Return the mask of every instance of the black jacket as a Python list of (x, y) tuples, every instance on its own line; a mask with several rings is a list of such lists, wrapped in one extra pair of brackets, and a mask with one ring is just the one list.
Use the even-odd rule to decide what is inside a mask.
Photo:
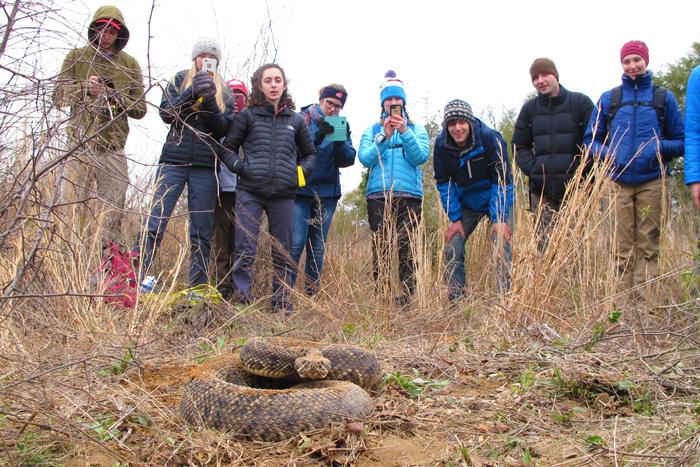
[[(255, 194), (269, 198), (294, 198), (299, 184), (297, 166), (301, 165), (304, 175), (307, 179), (312, 172), (315, 161), (315, 148), (304, 118), (290, 109), (284, 108), (275, 113), (271, 105), (266, 106), (248, 107), (236, 115), (223, 144), (225, 149), (221, 155), (221, 159), (231, 171), (239, 174), (238, 187)], [(239, 149), (242, 145), (245, 158), (242, 162), (239, 158)]]
[(205, 167), (214, 167), (216, 163), (216, 155), (220, 140), (227, 132), (234, 114), (233, 100), (228, 87), (224, 87), (224, 93), (225, 111), (220, 111), (214, 99), (203, 102), (199, 110), (194, 109), (195, 100), (190, 87), (180, 91), (181, 85), (188, 71), (183, 70), (177, 73), (164, 92), (160, 107), (160, 115), (163, 121), (171, 126), (159, 160), (161, 164), (181, 165)]
[(586, 95), (568, 91), (560, 85), (560, 92), (555, 98), (539, 95), (524, 104), (518, 117), (512, 139), (516, 161), (521, 170), (529, 177), (530, 192), (542, 194), (551, 201), (560, 202), (564, 196), (567, 185), (579, 165), (584, 132), (594, 105)]

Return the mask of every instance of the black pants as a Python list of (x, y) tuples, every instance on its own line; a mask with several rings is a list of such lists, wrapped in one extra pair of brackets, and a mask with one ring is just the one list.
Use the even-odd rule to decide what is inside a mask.
[(410, 240), (410, 235), (415, 229), (421, 218), (421, 208), (422, 200), (418, 198), (400, 197), (367, 199), (368, 219), (370, 228), (373, 233), (373, 273), (375, 284), (379, 285), (380, 269), (390, 271), (392, 252), (391, 248), (393, 244), (398, 245), (399, 265), (399, 277), (402, 288), (401, 295), (411, 295), (415, 290), (415, 265)]
[(212, 252), (214, 263), (214, 276), (215, 282), (219, 289), (231, 289), (230, 281), (231, 283), (230, 273), (234, 248), (234, 212), (236, 196), (236, 192), (220, 192), (215, 208), (214, 215), (214, 226)]

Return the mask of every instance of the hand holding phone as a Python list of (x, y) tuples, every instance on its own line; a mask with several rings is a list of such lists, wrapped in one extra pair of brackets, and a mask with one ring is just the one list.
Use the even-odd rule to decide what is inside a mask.
[(399, 104), (391, 104), (390, 107), (390, 117), (389, 121), (392, 128), (397, 130), (403, 134), (406, 130), (406, 121), (403, 114), (403, 105)]

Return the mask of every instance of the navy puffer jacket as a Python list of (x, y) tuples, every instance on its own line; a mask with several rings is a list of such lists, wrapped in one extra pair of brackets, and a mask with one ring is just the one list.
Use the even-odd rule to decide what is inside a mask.
[[(354, 165), (356, 152), (349, 133), (345, 142), (321, 141), (317, 148), (316, 162), (313, 174), (307, 180), (307, 185), (298, 191), (297, 196), (328, 198), (341, 198), (340, 169)], [(302, 108), (300, 113), (309, 123), (309, 128), (312, 138), (315, 139), (318, 126), (324, 118), (317, 103), (312, 105)]]
[[(665, 123), (662, 129), (655, 108), (650, 105), (621, 105), (607, 129), (606, 117), (611, 106), (611, 89), (602, 94), (591, 116), (584, 138), (584, 143), (591, 146), (591, 154), (602, 159), (613, 158), (610, 176), (623, 185), (637, 185), (660, 178), (663, 173), (668, 173), (668, 163), (671, 159), (684, 155), (684, 125), (677, 101), (670, 91), (666, 91), (665, 114)], [(635, 79), (623, 74), (621, 103), (631, 102), (636, 104), (653, 102), (653, 87), (651, 71)], [(661, 155), (662, 163), (658, 162)]]
[(558, 202), (563, 199), (567, 184), (573, 176), (581, 160), (583, 138), (593, 107), (591, 99), (581, 93), (570, 92), (561, 85), (559, 94), (554, 97), (539, 95), (524, 104), (517, 119), (512, 139), (517, 164), (529, 178), (530, 191), (539, 195), (541, 193), (549, 200)]
[(196, 110), (192, 107), (195, 102), (191, 87), (180, 90), (188, 70), (183, 70), (177, 73), (164, 92), (160, 107), (160, 115), (162, 120), (171, 126), (159, 160), (161, 164), (207, 167), (214, 167), (216, 163), (216, 154), (220, 146), (218, 142), (227, 133), (234, 114), (234, 108), (232, 96), (228, 87), (223, 87), (225, 107), (223, 113), (218, 107), (214, 99), (203, 103), (200, 110)]
[[(315, 147), (312, 141), (309, 130), (303, 117), (290, 109), (284, 108), (275, 113), (272, 105), (246, 108), (236, 115), (223, 144), (225, 149), (220, 157), (228, 168), (239, 175), (238, 187), (254, 194), (268, 198), (294, 198), (299, 185), (297, 166), (301, 165), (305, 178), (309, 177), (313, 169), (315, 161)], [(245, 156), (242, 166), (236, 162), (239, 158), (239, 149), (242, 145)]]

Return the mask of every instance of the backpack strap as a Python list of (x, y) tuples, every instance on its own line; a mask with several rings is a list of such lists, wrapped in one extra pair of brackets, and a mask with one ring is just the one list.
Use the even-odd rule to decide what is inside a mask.
[(656, 111), (658, 120), (661, 128), (665, 136), (666, 130), (666, 121), (665, 117), (666, 105), (666, 97), (667, 89), (662, 86), (654, 86), (653, 91), (653, 98), (652, 105)]
[(641, 101), (635, 102), (621, 102), (622, 96), (622, 86), (617, 86), (611, 90), (611, 97), (610, 106), (606, 115), (606, 131), (609, 131), (612, 121), (618, 110), (622, 107), (628, 105), (635, 106), (649, 106), (654, 108), (656, 112), (658, 121), (661, 128), (664, 133), (666, 132), (665, 124), (666, 98), (667, 88), (655, 85), (653, 87), (653, 97), (652, 102)]
[(610, 105), (606, 114), (606, 130), (610, 130), (611, 123), (615, 115), (619, 109), (622, 105), (621, 101), (622, 97), (622, 86), (617, 86), (611, 90), (611, 98)]

